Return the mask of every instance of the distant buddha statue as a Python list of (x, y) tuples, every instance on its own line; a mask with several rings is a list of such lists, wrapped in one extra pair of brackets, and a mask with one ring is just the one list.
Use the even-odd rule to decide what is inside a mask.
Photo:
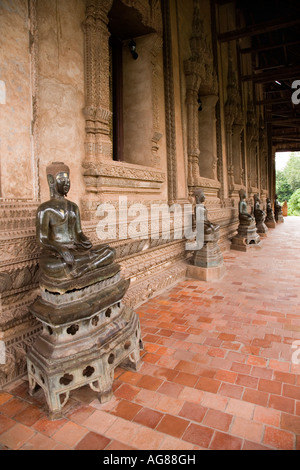
[(195, 196), (196, 204), (202, 206), (204, 218), (204, 234), (211, 234), (219, 231), (220, 227), (217, 225), (215, 225), (208, 220), (208, 212), (204, 204), (205, 200), (205, 195), (202, 189), (197, 189), (194, 194)]
[(274, 209), (274, 213), (276, 222), (279, 223), (283, 222), (282, 207), (278, 199), (277, 193), (276, 195), (275, 193)]
[(47, 178), (50, 191), (50, 200), (41, 204), (38, 209), (36, 226), (37, 232), (37, 240), (42, 248), (42, 253), (40, 259), (40, 268), (42, 272), (46, 277), (59, 282), (74, 279), (110, 264), (114, 261), (115, 253), (108, 245), (99, 245), (93, 247), (91, 242), (82, 232), (79, 209), (75, 203), (70, 201), (65, 198), (69, 191), (70, 187), (70, 170), (64, 163), (58, 162), (54, 162), (47, 167)]
[(256, 224), (263, 222), (264, 222), (265, 218), (265, 213), (260, 207), (260, 199), (258, 194), (255, 194), (254, 197), (254, 215), (256, 220)]

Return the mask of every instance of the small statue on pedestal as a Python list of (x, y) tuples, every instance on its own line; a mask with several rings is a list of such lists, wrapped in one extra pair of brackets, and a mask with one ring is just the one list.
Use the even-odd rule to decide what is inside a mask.
[(267, 198), (266, 201), (266, 207), (267, 213), (265, 221), (265, 225), (266, 224), (268, 228), (275, 228), (276, 226), (276, 224), (272, 207), (270, 198)]
[(260, 247), (260, 238), (256, 229), (255, 218), (247, 211), (246, 194), (242, 188), (239, 193), (240, 198), (239, 205), (239, 219), (238, 232), (232, 240), (231, 249), (242, 251), (246, 251), (250, 248), (255, 247)]
[(264, 222), (265, 222), (266, 215), (264, 211), (260, 208), (260, 199), (258, 194), (254, 194), (254, 216), (255, 218), (257, 231), (261, 237), (266, 237), (268, 229)]
[(225, 267), (222, 253), (218, 245), (220, 226), (214, 224), (208, 220), (208, 212), (204, 204), (205, 200), (205, 196), (202, 189), (197, 189), (194, 194), (195, 195), (196, 209), (195, 211), (197, 216), (197, 207), (201, 209), (203, 216), (201, 220), (204, 224), (199, 224), (201, 229), (204, 231), (203, 246), (201, 249), (195, 250), (192, 265), (188, 266), (187, 276), (198, 279), (208, 281), (219, 279), (222, 277), (225, 271)]
[(274, 206), (275, 220), (278, 223), (283, 223), (284, 221), (282, 212), (282, 208), (280, 202), (279, 202), (277, 194), (275, 194)]
[(122, 305), (122, 299), (129, 286), (129, 280), (122, 279), (120, 275), (120, 266), (114, 262), (116, 252), (107, 245), (93, 246), (82, 230), (78, 206), (65, 198), (70, 188), (69, 168), (63, 163), (55, 162), (47, 167), (47, 177), (50, 190), (51, 199), (38, 206), (36, 228), (37, 240), (42, 249), (40, 260), (40, 286), (41, 294), (30, 308), (31, 313), (42, 323), (43, 328), (27, 355), (27, 365), (29, 381), (29, 390), (32, 395), (37, 385), (43, 389), (49, 407), (51, 420), (62, 417), (62, 407), (66, 404), (71, 390), (87, 385), (97, 392), (99, 400), (103, 403), (111, 398), (115, 367), (119, 365), (132, 370), (138, 370), (142, 345), (140, 326), (138, 317), (132, 309)]

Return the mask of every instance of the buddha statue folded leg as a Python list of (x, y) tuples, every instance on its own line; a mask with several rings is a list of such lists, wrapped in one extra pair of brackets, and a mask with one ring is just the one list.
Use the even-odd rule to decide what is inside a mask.
[(112, 263), (115, 257), (115, 251), (107, 245), (99, 245), (88, 251), (77, 251), (69, 250), (74, 260), (72, 264), (68, 264), (63, 258), (55, 254), (45, 254), (40, 257), (40, 267), (47, 277), (54, 278), (58, 280), (63, 279), (70, 279), (78, 277), (95, 270), (106, 266)]

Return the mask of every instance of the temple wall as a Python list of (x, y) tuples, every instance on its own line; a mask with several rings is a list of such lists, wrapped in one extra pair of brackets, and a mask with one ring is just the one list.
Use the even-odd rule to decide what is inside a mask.
[[(175, 239), (173, 225), (169, 236), (165, 237), (166, 226), (160, 221), (152, 226), (154, 237), (150, 237), (151, 219), (151, 203), (180, 204), (194, 203), (193, 191), (198, 187), (203, 188), (210, 220), (220, 225), (220, 246), (223, 251), (230, 248), (230, 238), (235, 234), (238, 217), (238, 190), (243, 187), (248, 192), (249, 210), (255, 192), (267, 193), (268, 175), (264, 175), (263, 136), (258, 126), (259, 116), (252, 112), (248, 83), (242, 83), (241, 98), (232, 95), (230, 62), (233, 70), (237, 67), (235, 45), (230, 53), (227, 43), (217, 44), (209, 0), (166, 0), (159, 2), (120, 0), (3, 0), (0, 4), (1, 22), (0, 119), (0, 343), (5, 345), (6, 357), (0, 368), (0, 386), (25, 373), (26, 349), (34, 340), (38, 327), (29, 312), (29, 306), (38, 293), (38, 265), (39, 251), (35, 237), (35, 216), (38, 205), (49, 198), (45, 169), (51, 161), (63, 161), (70, 166), (71, 188), (68, 198), (80, 206), (84, 231), (94, 244), (98, 244), (97, 226), (102, 223), (98, 212), (102, 203), (108, 203), (115, 211), (117, 226), (116, 236), (104, 241), (115, 248), (124, 276), (132, 280), (124, 301), (134, 307), (185, 277), (187, 264), (191, 252), (186, 251), (185, 238)], [(123, 41), (124, 131), (124, 161), (113, 161), (112, 142), (112, 87), (109, 13), (121, 5), (136, 18), (135, 37), (139, 59), (135, 62), (129, 53), (127, 36)], [(126, 228), (126, 219), (119, 205), (119, 196), (126, 197), (129, 223), (136, 219), (135, 203), (143, 203), (147, 211), (139, 219), (142, 230), (134, 237), (120, 235)], [(234, 28), (234, 10), (227, 4), (220, 6), (215, 17), (224, 30)], [(244, 153), (239, 150), (240, 134), (244, 140)], [(233, 105), (235, 121), (227, 123)], [(251, 170), (254, 174), (258, 188), (251, 183)], [(230, 135), (240, 126), (232, 142)]]

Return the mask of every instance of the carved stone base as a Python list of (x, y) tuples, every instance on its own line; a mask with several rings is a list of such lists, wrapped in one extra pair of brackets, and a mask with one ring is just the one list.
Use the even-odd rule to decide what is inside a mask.
[(256, 224), (257, 233), (258, 233), (260, 237), (267, 237), (268, 228), (265, 222), (260, 222)]
[(225, 267), (224, 263), (219, 266), (207, 268), (205, 268), (193, 265), (192, 264), (188, 265), (187, 270), (186, 276), (190, 278), (196, 279), (209, 282), (221, 279), (224, 275), (226, 271), (226, 267)]
[(268, 228), (276, 228), (276, 224), (275, 220), (266, 220), (265, 223)]
[(260, 237), (257, 232), (255, 223), (251, 223), (248, 225), (240, 223), (238, 227), (238, 232), (236, 236), (232, 240), (231, 249), (239, 251), (247, 252), (249, 250), (255, 248), (260, 248), (261, 246), (260, 241)]
[(129, 307), (123, 306), (121, 301), (130, 283), (116, 275), (109, 279), (104, 280), (73, 292), (62, 294), (53, 294), (47, 291), (42, 291), (42, 296), (38, 298), (31, 307), (31, 312), (42, 324), (43, 330), (27, 354), (27, 365), (30, 394), (34, 393), (35, 388), (38, 384), (44, 391), (49, 409), (50, 419), (59, 419), (62, 415), (62, 409), (68, 400), (70, 391), (88, 384), (96, 392), (101, 403), (110, 399), (112, 395), (112, 387), (115, 368), (120, 365), (129, 369), (138, 370), (140, 362), (140, 351), (143, 347), (138, 315)]
[(277, 224), (284, 223), (284, 218), (282, 214), (283, 213), (279, 214), (278, 215), (276, 220)]

